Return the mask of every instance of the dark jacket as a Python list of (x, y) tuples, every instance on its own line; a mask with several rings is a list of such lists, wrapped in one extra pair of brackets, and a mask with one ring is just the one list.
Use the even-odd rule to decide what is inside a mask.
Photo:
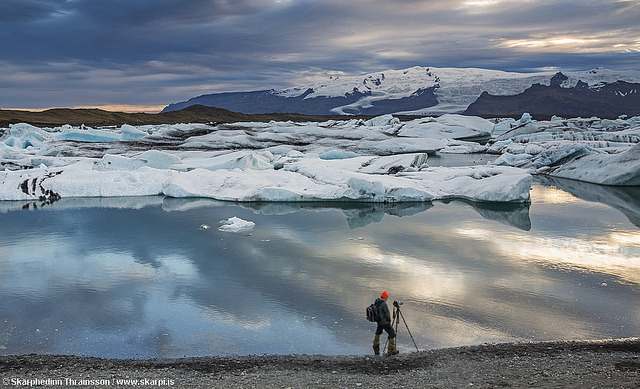
[(385, 301), (378, 297), (375, 301), (375, 305), (378, 309), (380, 320), (379, 318), (378, 325), (379, 325), (383, 326), (391, 323), (391, 315), (388, 307)]

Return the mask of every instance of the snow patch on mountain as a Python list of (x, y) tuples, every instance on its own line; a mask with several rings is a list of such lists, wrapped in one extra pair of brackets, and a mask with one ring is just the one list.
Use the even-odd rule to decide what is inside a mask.
[[(434, 88), (439, 103), (435, 106), (412, 111), (396, 112), (400, 114), (438, 114), (463, 112), (484, 90), (493, 95), (513, 95), (521, 93), (535, 83), (549, 86), (557, 70), (529, 73), (510, 72), (475, 68), (442, 68), (418, 66), (402, 70), (389, 70), (364, 75), (331, 77), (327, 81), (273, 92), (281, 97), (298, 97), (306, 93), (304, 99), (340, 97), (355, 91), (368, 94), (356, 102), (345, 106), (336, 107), (332, 111), (338, 114), (347, 114), (346, 109), (371, 106), (374, 101), (399, 99), (409, 96), (421, 89)], [(595, 68), (587, 71), (563, 71), (562, 74), (567, 77), (560, 84), (564, 88), (575, 87), (580, 80), (593, 88), (620, 80), (628, 82), (640, 82), (640, 72), (623, 72), (602, 68)]]

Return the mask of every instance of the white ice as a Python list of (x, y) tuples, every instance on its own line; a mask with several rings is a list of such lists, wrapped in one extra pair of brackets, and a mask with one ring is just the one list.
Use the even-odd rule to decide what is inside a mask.
[(226, 232), (242, 233), (251, 231), (255, 226), (254, 222), (244, 220), (240, 218), (234, 216), (226, 220), (220, 221), (221, 225), (218, 230)]
[[(638, 149), (632, 147), (640, 142), (640, 118), (605, 120), (596, 118), (537, 121), (525, 114), (521, 120), (504, 119), (494, 120), (452, 115), (401, 122), (389, 114), (366, 121), (356, 119), (315, 123), (272, 122), (266, 123), (236, 123), (213, 126), (197, 124), (104, 128), (99, 133), (69, 126), (42, 128), (21, 124), (4, 129), (0, 138), (0, 200), (48, 200), (71, 197), (101, 197), (163, 195), (179, 198), (199, 197), (231, 201), (306, 202), (312, 201), (411, 202), (458, 198), (474, 201), (528, 202), (532, 174), (543, 174), (611, 185), (638, 185)], [(446, 167), (429, 167), (429, 155), (436, 153), (487, 152), (503, 154), (490, 166)], [(62, 141), (60, 134), (89, 131), (89, 141)], [(488, 146), (464, 140), (485, 137), (494, 134)], [(97, 144), (98, 136), (110, 141)], [(136, 142), (124, 139), (141, 136)]]
[(617, 154), (612, 155), (599, 153), (585, 155), (558, 166), (549, 169), (546, 174), (556, 177), (565, 178), (606, 185), (623, 186), (640, 186), (640, 144), (637, 144), (627, 151)]
[(446, 138), (463, 140), (462, 139), (485, 137), (489, 137), (494, 127), (494, 122), (477, 117), (448, 114), (435, 118), (428, 118), (418, 119), (405, 123), (399, 130), (398, 135), (410, 137), (424, 137), (441, 139)]
[(502, 155), (494, 161), (494, 165), (522, 167), (533, 173), (565, 178), (606, 185), (625, 186), (633, 186), (640, 185), (640, 160), (638, 156), (637, 146), (640, 141), (640, 117), (612, 120), (608, 119), (588, 118), (563, 119), (556, 117), (547, 122), (534, 121), (526, 114), (520, 121), (500, 121), (495, 127), (501, 127), (499, 135), (495, 137), (488, 151)]
[(147, 133), (130, 125), (123, 125), (119, 132), (115, 132), (82, 127), (80, 128), (74, 128), (70, 126), (61, 129), (60, 133), (56, 136), (58, 140), (76, 141), (85, 142), (105, 142), (128, 141), (135, 140), (147, 135)]

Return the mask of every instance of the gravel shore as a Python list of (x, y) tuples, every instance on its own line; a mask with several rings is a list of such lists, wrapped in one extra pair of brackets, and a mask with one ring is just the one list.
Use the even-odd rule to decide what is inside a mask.
[(0, 356), (0, 378), (2, 387), (28, 386), (51, 387), (164, 387), (181, 388), (204, 387), (229, 388), (338, 388), (347, 387), (362, 388), (383, 387), (432, 388), (463, 387), (485, 388), (506, 387), (568, 387), (573, 388), (640, 387), (640, 338), (618, 340), (506, 343), (441, 349), (390, 356), (331, 356), (311, 355), (211, 357), (168, 359), (107, 359), (77, 356), (37, 355), (18, 355)]

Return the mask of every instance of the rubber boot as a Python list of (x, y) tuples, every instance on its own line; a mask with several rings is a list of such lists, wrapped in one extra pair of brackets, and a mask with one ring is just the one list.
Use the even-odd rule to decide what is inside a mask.
[(380, 355), (380, 336), (382, 335), (375, 335), (373, 342), (373, 345), (374, 355)]
[(399, 350), (396, 347), (396, 339), (395, 337), (393, 338), (389, 338), (388, 345), (388, 354), (391, 355), (395, 355), (399, 354)]

